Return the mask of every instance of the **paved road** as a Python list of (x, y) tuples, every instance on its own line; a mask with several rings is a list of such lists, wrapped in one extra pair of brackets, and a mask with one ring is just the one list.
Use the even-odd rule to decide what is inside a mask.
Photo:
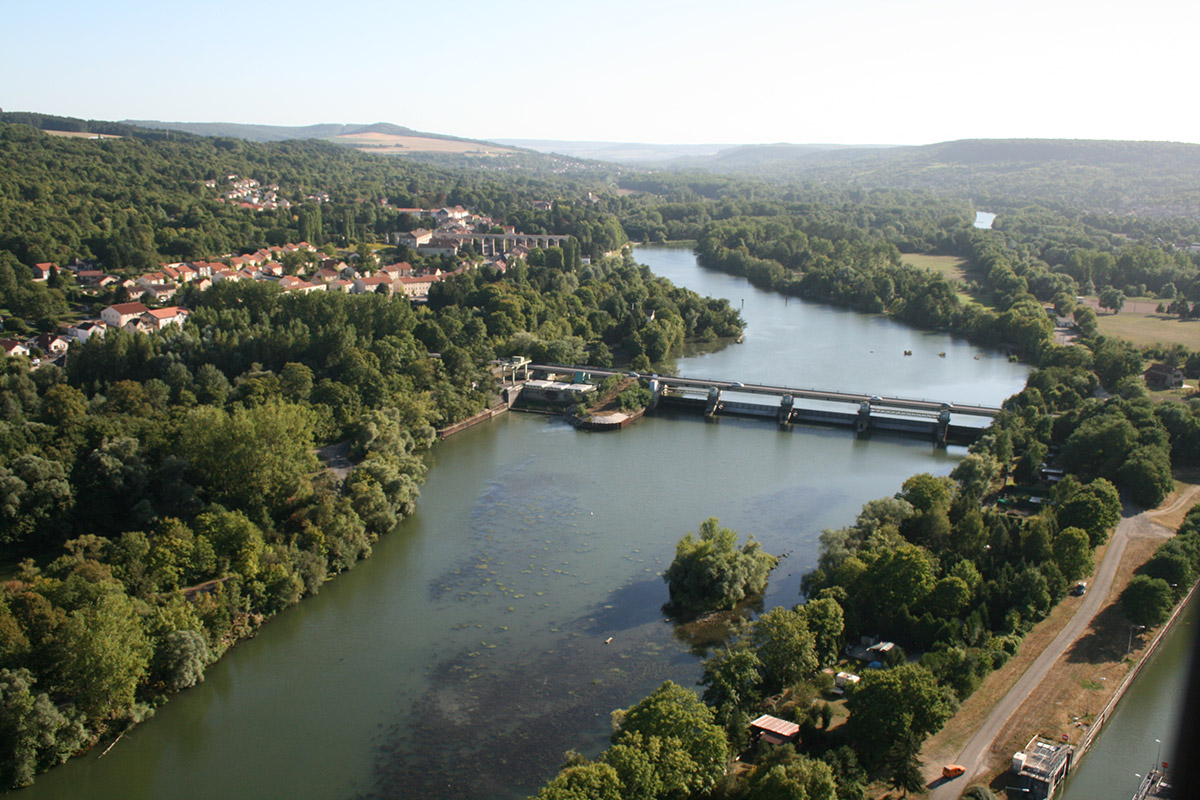
[(1042, 681), (1067, 648), (1089, 628), (1094, 618), (1106, 605), (1115, 574), (1129, 540), (1139, 538), (1165, 538), (1171, 532), (1153, 520), (1153, 512), (1136, 513), (1135, 507), (1126, 506), (1103, 559), (1090, 583), (1087, 593), (1069, 623), (1039, 656), (995, 707), (953, 762), (966, 767), (964, 777), (951, 781), (943, 781), (940, 777), (941, 765), (928, 765), (938, 777), (931, 785), (930, 800), (955, 800), (971, 782), (973, 777), (986, 767), (986, 762), (995, 741), (1010, 718)]

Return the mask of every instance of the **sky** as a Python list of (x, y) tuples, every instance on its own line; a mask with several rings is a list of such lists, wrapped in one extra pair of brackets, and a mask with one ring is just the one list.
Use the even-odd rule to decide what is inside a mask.
[(0, 0), (0, 109), (109, 120), (219, 121), (284, 125), (389, 122), (423, 131), (484, 139), (523, 138), (660, 143), (758, 143), (921, 144), (965, 138), (1086, 138), (1200, 142), (1200, 106), (1194, 94), (1194, 38), (1200, 29), (1200, 3), (1195, 0), (827, 0), (489, 0), (339, 0), (155, 0), (58, 1)]

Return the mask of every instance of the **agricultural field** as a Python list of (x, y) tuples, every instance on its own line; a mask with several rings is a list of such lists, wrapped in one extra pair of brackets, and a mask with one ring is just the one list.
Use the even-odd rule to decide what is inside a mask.
[(1192, 320), (1182, 321), (1175, 317), (1161, 314), (1124, 310), (1117, 314), (1101, 313), (1098, 316), (1099, 331), (1104, 335), (1121, 337), (1137, 345), (1151, 345), (1156, 343), (1185, 345), (1189, 350), (1200, 350), (1200, 320)]
[(493, 156), (514, 151), (507, 148), (464, 140), (400, 135), (377, 132), (333, 136), (330, 140), (366, 152), (379, 154), (436, 153), (486, 155)]

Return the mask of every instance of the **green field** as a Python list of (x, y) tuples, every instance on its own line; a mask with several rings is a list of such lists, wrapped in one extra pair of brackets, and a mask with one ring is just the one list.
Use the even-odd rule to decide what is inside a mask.
[(904, 254), (902, 258), (903, 262), (918, 268), (929, 269), (942, 275), (951, 282), (962, 281), (967, 279), (964, 259), (954, 256), (947, 256), (920, 254)]
[(1124, 311), (1117, 314), (1102, 313), (1098, 317), (1099, 331), (1105, 335), (1120, 337), (1138, 345), (1149, 345), (1157, 343), (1172, 344), (1181, 344), (1192, 350), (1200, 350), (1200, 320), (1181, 321), (1176, 318), (1152, 313), (1140, 313)]

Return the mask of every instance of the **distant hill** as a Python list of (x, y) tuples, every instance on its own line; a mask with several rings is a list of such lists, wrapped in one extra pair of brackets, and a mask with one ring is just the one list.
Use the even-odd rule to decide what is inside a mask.
[(861, 147), (856, 145), (816, 144), (733, 145), (727, 144), (662, 144), (621, 142), (524, 139), (496, 139), (497, 143), (548, 153), (556, 153), (583, 159), (650, 166), (688, 167), (719, 163), (727, 157), (737, 159), (736, 154), (746, 152), (774, 152), (777, 157), (799, 157), (813, 153)]
[(299, 139), (326, 139), (344, 135), (356, 135), (370, 133), (379, 133), (406, 136), (455, 139), (455, 137), (419, 132), (409, 128), (389, 123), (359, 124), (326, 123), (304, 126), (284, 126), (219, 122), (171, 122), (152, 120), (122, 120), (122, 124), (132, 125), (144, 128), (182, 131), (204, 136), (230, 137), (259, 142)]
[(1192, 216), (1200, 214), (1200, 144), (1096, 140), (982, 139), (953, 141), (921, 146), (840, 148), (818, 150), (806, 145), (752, 145), (729, 149), (708, 157), (680, 159), (672, 166), (731, 174), (749, 174), (775, 180), (837, 183), (871, 187), (916, 189), (1000, 206), (1035, 201), (1098, 212), (1155, 216)]
[(197, 123), (144, 120), (126, 120), (122, 124), (149, 129), (178, 131), (203, 136), (235, 138), (258, 142), (316, 139), (326, 140), (367, 152), (384, 155), (434, 154), (446, 156), (493, 156), (514, 152), (511, 148), (448, 135), (422, 132), (402, 126), (381, 122), (370, 124), (342, 124), (330, 123), (305, 126), (282, 126), (230, 123)]
[(665, 163), (677, 158), (689, 156), (709, 156), (731, 147), (725, 144), (663, 144), (591, 141), (546, 140), (540, 139), (495, 139), (497, 143), (544, 153), (552, 153), (584, 159), (630, 164)]

